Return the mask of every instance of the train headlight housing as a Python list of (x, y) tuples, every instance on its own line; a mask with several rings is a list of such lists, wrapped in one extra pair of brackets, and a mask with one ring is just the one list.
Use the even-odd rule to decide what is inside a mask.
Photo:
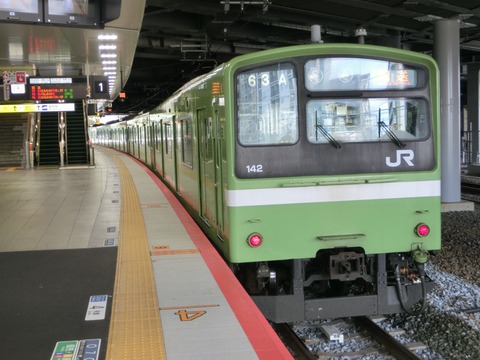
[(255, 248), (259, 247), (262, 243), (263, 241), (263, 237), (258, 233), (251, 233), (247, 238), (247, 242), (250, 247)]
[(415, 228), (415, 234), (420, 237), (425, 237), (429, 235), (430, 234), (430, 230), (429, 226), (423, 223), (419, 223)]

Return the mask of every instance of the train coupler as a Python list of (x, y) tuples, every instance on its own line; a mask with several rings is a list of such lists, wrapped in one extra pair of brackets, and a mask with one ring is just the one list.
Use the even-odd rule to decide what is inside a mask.
[(276, 292), (277, 288), (277, 273), (266, 264), (265, 263), (260, 265), (257, 269), (256, 275), (258, 284), (260, 288), (269, 293)]
[(367, 273), (365, 257), (364, 253), (359, 253), (351, 251), (341, 252), (337, 254), (330, 255), (329, 263), (330, 265), (330, 279), (333, 279), (343, 281), (351, 281), (360, 278), (370, 281), (371, 277)]

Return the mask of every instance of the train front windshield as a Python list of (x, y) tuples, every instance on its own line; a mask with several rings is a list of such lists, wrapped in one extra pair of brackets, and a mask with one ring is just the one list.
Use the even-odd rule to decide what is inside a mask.
[[(237, 73), (236, 122), (237, 139), (236, 154), (236, 174), (241, 178), (316, 175), (338, 175), (366, 171), (359, 164), (361, 155), (370, 158), (369, 171), (374, 172), (384, 172), (430, 170), (434, 167), (430, 94), (428, 83), (428, 72), (423, 67), (384, 60), (349, 57), (327, 57), (319, 58), (298, 59), (245, 70)], [(413, 167), (409, 165), (392, 167), (385, 159), (398, 148), (412, 148), (416, 161)], [(331, 161), (335, 159), (335, 165), (332, 170)]]

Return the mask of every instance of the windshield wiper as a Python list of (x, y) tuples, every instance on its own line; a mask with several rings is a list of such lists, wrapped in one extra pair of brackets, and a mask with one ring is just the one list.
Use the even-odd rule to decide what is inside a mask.
[[(339, 148), (341, 148), (341, 146), (330, 134), (322, 125), (318, 124), (319, 125), (316, 125), (317, 130), (321, 130), (320, 131), (324, 137), (328, 140), (331, 145), (338, 149)], [(317, 132), (316, 140), (318, 141), (318, 134)]]
[[(318, 122), (317, 112), (315, 112), (316, 121), (316, 125), (315, 126), (317, 130), (321, 130), (320, 131), (324, 137), (328, 140), (331, 145), (338, 149), (339, 148), (341, 148), (341, 146), (336, 140), (333, 136), (331, 136), (329, 132), (320, 124)], [(316, 131), (316, 141), (318, 141), (318, 131)]]
[(379, 127), (379, 135), (380, 133), (380, 128), (381, 128), (385, 131), (387, 135), (397, 146), (401, 148), (405, 147), (406, 144), (401, 141), (393, 132), (383, 121), (379, 121), (378, 123)]

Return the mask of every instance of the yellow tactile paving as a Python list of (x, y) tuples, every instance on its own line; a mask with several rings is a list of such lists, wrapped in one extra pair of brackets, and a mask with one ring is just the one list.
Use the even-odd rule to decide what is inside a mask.
[(135, 360), (166, 359), (165, 349), (156, 290), (148, 242), (142, 211), (135, 185), (128, 169), (118, 157), (116, 161), (119, 170), (121, 185), (121, 211), (117, 266), (110, 327), (106, 360)]

